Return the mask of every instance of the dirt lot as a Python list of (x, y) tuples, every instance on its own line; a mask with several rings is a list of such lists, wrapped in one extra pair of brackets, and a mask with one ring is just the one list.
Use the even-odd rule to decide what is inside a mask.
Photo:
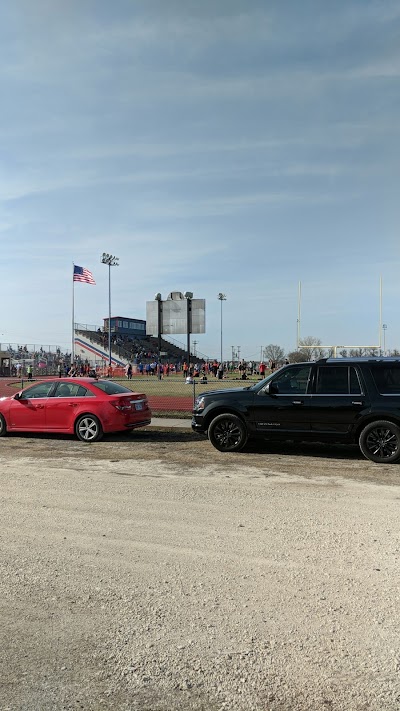
[(148, 429), (110, 438), (91, 446), (66, 438), (9, 436), (0, 441), (1, 520), (0, 585), (0, 711), (46, 711), (62, 709), (156, 711), (324, 711), (397, 711), (400, 707), (400, 543), (399, 536), (400, 466), (378, 466), (362, 459), (356, 448), (262, 444), (240, 454), (221, 454), (189, 431)]

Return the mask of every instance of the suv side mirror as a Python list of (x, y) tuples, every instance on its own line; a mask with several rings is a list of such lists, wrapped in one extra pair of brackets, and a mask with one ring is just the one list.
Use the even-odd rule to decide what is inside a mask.
[(271, 396), (273, 396), (279, 393), (279, 389), (277, 384), (273, 382), (271, 382), (267, 384), (265, 388), (265, 392)]

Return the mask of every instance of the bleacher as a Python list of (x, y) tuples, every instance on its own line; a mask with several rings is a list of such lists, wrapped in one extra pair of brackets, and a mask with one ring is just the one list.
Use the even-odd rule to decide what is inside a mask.
[(28, 344), (22, 345), (14, 343), (7, 344), (2, 344), (0, 350), (1, 354), (0, 365), (0, 376), (15, 376), (21, 373), (26, 373), (27, 367), (32, 366), (35, 373), (45, 376), (55, 374), (59, 363), (70, 364), (70, 353), (63, 351), (60, 346), (54, 345)]
[[(158, 338), (153, 336), (131, 337), (121, 334), (112, 334), (111, 343), (112, 353), (121, 360), (135, 364), (141, 362), (144, 364), (158, 358), (159, 352)], [(182, 347), (161, 337), (160, 346), (161, 346), (162, 360), (174, 363), (183, 362), (187, 356), (187, 352), (182, 344)], [(81, 329), (75, 329), (76, 336), (82, 336), (103, 349), (108, 351), (108, 333), (99, 328), (95, 330)], [(196, 356), (199, 361), (203, 360), (203, 358)]]

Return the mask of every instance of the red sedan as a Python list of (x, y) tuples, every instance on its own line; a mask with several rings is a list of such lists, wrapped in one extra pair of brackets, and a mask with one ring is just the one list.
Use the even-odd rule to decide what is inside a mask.
[(128, 430), (151, 424), (151, 415), (146, 394), (134, 392), (116, 382), (84, 378), (60, 378), (40, 381), (12, 396), (0, 398), (0, 436), (4, 436), (7, 432), (38, 432), (74, 434), (83, 442), (94, 442), (100, 439), (104, 433)]

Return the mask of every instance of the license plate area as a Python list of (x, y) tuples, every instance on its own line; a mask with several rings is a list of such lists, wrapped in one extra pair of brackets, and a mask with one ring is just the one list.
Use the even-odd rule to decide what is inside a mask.
[(139, 411), (143, 409), (143, 402), (141, 401), (131, 401), (132, 409), (134, 409), (137, 411)]

